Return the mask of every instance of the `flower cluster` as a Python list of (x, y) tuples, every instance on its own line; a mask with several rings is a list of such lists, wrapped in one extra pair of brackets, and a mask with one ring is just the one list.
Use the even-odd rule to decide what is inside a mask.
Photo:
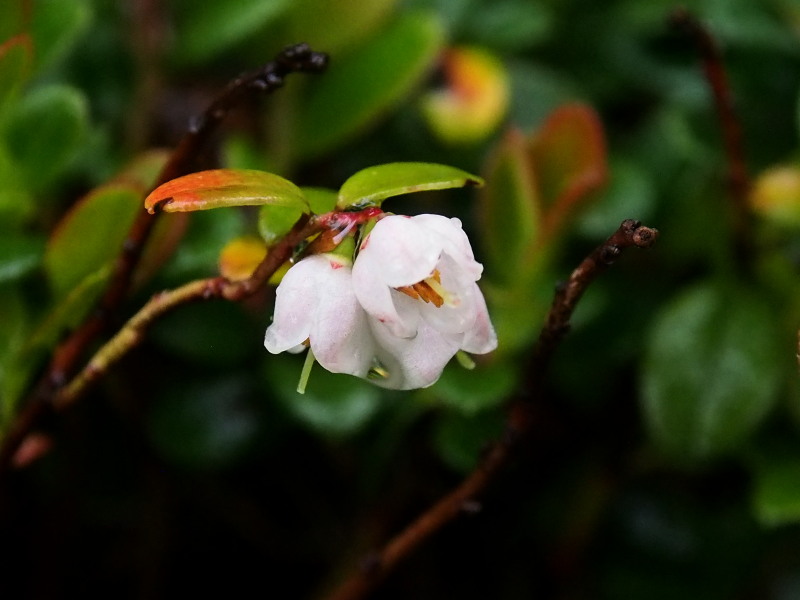
[(446, 364), (460, 350), (481, 355), (494, 350), (498, 344), (483, 296), (476, 283), (482, 272), (482, 265), (476, 262), (468, 239), (458, 219), (428, 214), (413, 217), (392, 215), (381, 218), (360, 245), (355, 260), (337, 253), (316, 254), (303, 259), (291, 267), (278, 287), (273, 322), (266, 331), (265, 346), (270, 352), (299, 351), (309, 344), (317, 361), (329, 371), (367, 378), (384, 387), (395, 389), (413, 389), (431, 386), (439, 377)]

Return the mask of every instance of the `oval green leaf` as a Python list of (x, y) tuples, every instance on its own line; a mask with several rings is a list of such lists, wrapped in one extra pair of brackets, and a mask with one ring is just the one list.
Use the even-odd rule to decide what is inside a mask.
[(484, 183), (481, 178), (454, 167), (433, 163), (399, 162), (374, 166), (361, 170), (346, 180), (340, 189), (337, 207), (344, 209), (374, 204), (380, 205), (383, 200), (389, 197), (415, 192), (472, 186), (479, 186)]
[(86, 100), (82, 93), (72, 87), (61, 85), (53, 85), (39, 88), (23, 97), (10, 113), (6, 132), (9, 151), (19, 166), (22, 178), (32, 190), (42, 190), (59, 175), (75, 155), (87, 129), (88, 109)]
[(791, 356), (791, 351), (778, 330), (769, 304), (742, 287), (706, 285), (689, 290), (668, 304), (658, 318), (650, 334), (644, 362), (642, 387), (645, 418), (652, 438), (666, 454), (680, 461), (689, 463), (714, 458), (732, 451), (750, 436), (775, 403), (785, 356)]
[(227, 0), (207, 0), (201, 3), (186, 3), (185, 14), (179, 16), (177, 27), (178, 41), (175, 45), (179, 58), (187, 62), (198, 62), (208, 59), (251, 36), (281, 16), (291, 3), (286, 0), (239, 0), (234, 6)]
[(444, 44), (443, 28), (437, 19), (426, 13), (413, 13), (405, 16), (343, 57), (334, 60), (325, 75), (314, 82), (307, 102), (299, 108), (297, 123), (297, 149), (304, 158), (323, 153), (362, 130), (409, 93), (433, 66)]
[(31, 32), (34, 42), (37, 72), (41, 71), (57, 64), (65, 58), (80, 39), (90, 28), (93, 17), (91, 3), (84, 0), (80, 0), (73, 2), (37, 2), (33, 4), (33, 11), (31, 25)]
[(119, 253), (129, 230), (140, 208), (141, 192), (137, 187), (117, 184), (104, 186), (95, 190), (78, 202), (64, 217), (49, 240), (45, 253), (44, 265), (52, 290), (57, 297), (62, 297), (86, 277), (111, 263)]
[(158, 206), (166, 212), (184, 212), (226, 207), (253, 205), (271, 205), (299, 209), (304, 212), (309, 210), (307, 202), (301, 190), (291, 182), (275, 174), (256, 170), (217, 169), (194, 173), (170, 181), (156, 188), (145, 200), (145, 208), (153, 214)]
[(540, 207), (535, 178), (527, 152), (526, 138), (517, 130), (511, 129), (490, 156), (485, 171), (487, 184), (480, 192), (479, 208), (482, 225), (481, 238), (484, 245), (488, 276), (494, 281), (509, 285), (526, 278), (520, 277), (521, 269), (530, 267), (534, 262), (527, 259), (539, 241), (539, 232), (541, 225)]
[(283, 44), (296, 43), (297, 40), (303, 40), (315, 48), (323, 49), (335, 56), (339, 56), (342, 50), (350, 47), (372, 33), (390, 17), (398, 0), (371, 0), (367, 2), (354, 2), (350, 0), (293, 0), (291, 7), (281, 25), (280, 30), (275, 32)]

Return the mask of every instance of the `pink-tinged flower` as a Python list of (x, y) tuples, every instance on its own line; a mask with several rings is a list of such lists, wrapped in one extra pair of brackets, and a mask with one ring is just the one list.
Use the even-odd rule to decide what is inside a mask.
[(448, 361), (460, 350), (480, 354), (494, 350), (498, 344), (483, 296), (476, 283), (483, 268), (474, 259), (471, 247), (459, 220), (435, 215), (420, 215), (415, 217), (389, 216), (380, 220), (362, 244), (352, 268), (347, 260), (335, 255), (323, 254), (304, 259), (290, 269), (278, 288), (273, 324), (266, 330), (265, 347), (274, 353), (290, 350), (308, 341), (319, 363), (328, 370), (367, 378), (384, 387), (395, 389), (411, 389), (429, 386), (437, 380)]

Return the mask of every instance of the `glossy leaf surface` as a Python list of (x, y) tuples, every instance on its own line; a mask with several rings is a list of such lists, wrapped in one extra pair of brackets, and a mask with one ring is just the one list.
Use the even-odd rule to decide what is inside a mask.
[(368, 2), (354, 2), (350, 0), (292, 0), (290, 9), (279, 33), (285, 44), (290, 44), (302, 39), (313, 47), (323, 49), (335, 56), (341, 55), (341, 50), (352, 46), (371, 34), (389, 17), (398, 0), (372, 0)]
[(85, 97), (77, 89), (56, 84), (38, 88), (26, 95), (9, 115), (6, 133), (9, 152), (19, 166), (22, 178), (33, 190), (41, 190), (62, 172), (77, 151), (87, 129), (88, 109)]
[(487, 185), (480, 190), (480, 201), (478, 206), (483, 224), (481, 239), (484, 245), (489, 277), (495, 281), (508, 282), (520, 278), (521, 265), (538, 241), (541, 218), (535, 175), (528, 158), (525, 137), (517, 130), (510, 130), (489, 159), (486, 174)]
[(37, 2), (33, 4), (31, 31), (35, 46), (36, 67), (38, 71), (48, 69), (64, 59), (80, 38), (90, 27), (92, 16), (91, 3), (86, 0), (77, 0), (70, 2)]
[(483, 179), (451, 166), (430, 163), (400, 162), (380, 165), (361, 170), (345, 181), (339, 192), (337, 206), (344, 209), (374, 204), (380, 205), (382, 201), (390, 197), (414, 192), (483, 185)]
[(327, 73), (314, 84), (308, 101), (301, 107), (298, 117), (297, 143), (299, 152), (306, 156), (316, 155), (328, 150), (362, 130), (393, 106), (416, 85), (433, 65), (443, 45), (444, 40), (442, 27), (438, 21), (426, 13), (414, 13), (402, 17), (377, 36), (365, 43), (365, 48), (356, 49), (332, 63)]
[(177, 178), (158, 187), (145, 199), (145, 208), (153, 214), (158, 206), (166, 212), (184, 212), (226, 207), (253, 205), (272, 205), (308, 211), (308, 205), (300, 188), (280, 176), (262, 171), (250, 170), (217, 169), (199, 172)]
[(775, 404), (783, 361), (782, 337), (776, 327), (773, 313), (768, 304), (744, 288), (707, 284), (687, 290), (667, 305), (658, 317), (649, 335), (642, 384), (645, 417), (652, 437), (664, 452), (681, 461), (705, 460), (735, 451), (752, 433)]
[(191, 4), (179, 21), (177, 34), (180, 42), (177, 47), (179, 57), (188, 62), (199, 62), (226, 50), (231, 46), (254, 34), (281, 16), (292, 3), (288, 0), (238, 0), (236, 10), (230, 10), (230, 3), (225, 0), (208, 0), (199, 4)]
[(56, 296), (63, 296), (88, 275), (111, 263), (119, 253), (132, 223), (140, 211), (141, 193), (139, 189), (124, 185), (109, 185), (97, 189), (78, 202), (62, 220), (48, 243), (44, 260), (45, 267), (52, 290)]

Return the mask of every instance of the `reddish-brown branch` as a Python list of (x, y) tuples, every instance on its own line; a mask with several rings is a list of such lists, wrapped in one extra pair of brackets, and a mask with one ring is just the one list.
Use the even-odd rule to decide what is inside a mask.
[(540, 391), (544, 372), (559, 343), (569, 330), (569, 322), (577, 303), (589, 285), (598, 275), (612, 264), (625, 249), (631, 247), (648, 248), (654, 244), (658, 236), (657, 230), (642, 226), (635, 220), (626, 220), (612, 236), (585, 258), (573, 272), (566, 283), (558, 287), (554, 300), (528, 365), (529, 380), (510, 405), (504, 436), (495, 442), (478, 466), (460, 485), (432, 506), (385, 545), (383, 549), (369, 556), (363, 566), (329, 595), (327, 600), (355, 600), (364, 598), (380, 584), (396, 567), (405, 558), (437, 531), (462, 513), (468, 511), (510, 461), (518, 445), (532, 429), (534, 421), (533, 399)]
[(194, 281), (173, 290), (162, 292), (153, 296), (149, 302), (133, 316), (119, 332), (100, 349), (83, 369), (72, 381), (57, 392), (53, 401), (54, 409), (60, 411), (66, 409), (87, 393), (90, 387), (103, 377), (116, 362), (141, 342), (152, 323), (177, 307), (193, 302), (221, 298), (231, 301), (239, 301), (253, 294), (266, 284), (270, 277), (290, 258), (294, 248), (319, 231), (322, 227), (318, 220), (309, 220), (309, 215), (304, 215), (278, 244), (274, 246), (249, 278), (233, 281), (218, 277)]
[[(78, 327), (56, 348), (43, 376), (34, 388), (23, 408), (6, 434), (0, 447), (0, 475), (8, 470), (13, 456), (27, 434), (52, 411), (51, 401), (58, 390), (70, 377), (89, 346), (105, 328), (109, 320), (127, 295), (133, 274), (139, 262), (139, 258), (156, 222), (156, 217), (142, 210), (135, 221), (115, 262), (109, 284), (97, 307), (82, 324)], [(194, 123), (173, 152), (158, 178), (156, 186), (193, 171), (202, 146), (225, 117), (244, 97), (254, 92), (269, 93), (281, 87), (287, 74), (298, 72), (320, 72), (327, 67), (328, 55), (312, 51), (307, 44), (298, 44), (287, 48), (273, 60), (260, 69), (243, 75), (231, 82)]]
[[(264, 67), (233, 80), (192, 125), (172, 154), (162, 170), (154, 187), (193, 171), (201, 148), (231, 110), (245, 97), (254, 91), (271, 92), (282, 86), (286, 75), (295, 72), (319, 72), (327, 66), (327, 55), (313, 51), (304, 43), (286, 49)], [(116, 261), (108, 287), (100, 302), (97, 310), (56, 350), (48, 371), (47, 379), (51, 388), (56, 388), (68, 377), (89, 343), (103, 330), (110, 316), (122, 302), (128, 291), (133, 274), (145, 245), (157, 220), (157, 215), (151, 215), (142, 209), (135, 221)]]
[(748, 215), (747, 199), (751, 184), (746, 163), (742, 127), (736, 110), (734, 98), (728, 79), (721, 52), (715, 39), (711, 33), (692, 13), (685, 9), (678, 9), (672, 13), (671, 19), (674, 24), (685, 31), (693, 38), (701, 58), (706, 79), (711, 90), (723, 137), (724, 147), (728, 164), (728, 183), (735, 210), (735, 228), (738, 239), (746, 244)]

